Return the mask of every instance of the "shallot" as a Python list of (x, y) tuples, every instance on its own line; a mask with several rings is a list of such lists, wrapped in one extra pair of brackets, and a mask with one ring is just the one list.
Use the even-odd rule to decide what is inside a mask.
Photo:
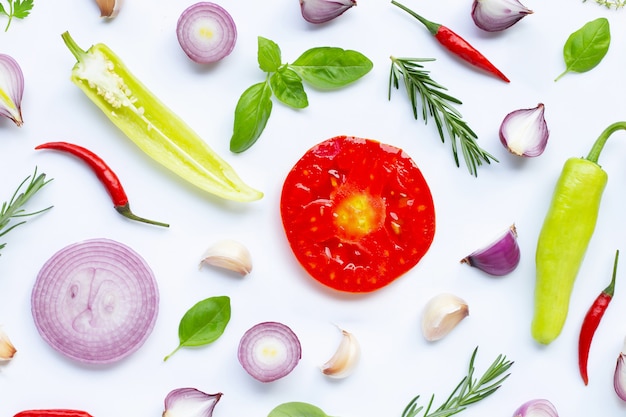
[(501, 142), (509, 151), (515, 155), (525, 157), (535, 157), (541, 155), (546, 148), (549, 137), (549, 132), (545, 116), (545, 106), (540, 102), (535, 108), (522, 109), (516, 110), (508, 114), (504, 119), (500, 127), (499, 134)]
[(356, 0), (299, 0), (303, 18), (310, 23), (317, 24), (325, 23), (336, 18), (357, 4)]
[(210, 394), (206, 393), (194, 388), (178, 388), (169, 392), (164, 401), (165, 409), (161, 417), (211, 417), (214, 409), (217, 403), (223, 394), (222, 393)]
[(202, 64), (214, 63), (228, 56), (234, 49), (237, 38), (237, 31), (235, 23), (231, 15), (220, 5), (210, 2), (198, 2), (185, 9), (179, 17), (176, 30), (177, 38), (182, 49), (192, 61)]
[(534, 12), (526, 7), (517, 0), (474, 0), (472, 7), (471, 16), (477, 27), (489, 32), (495, 32), (504, 30), (512, 26), (526, 16)]
[(24, 88), (24, 77), (20, 66), (14, 58), (6, 54), (0, 54), (0, 115), (8, 118), (14, 122), (19, 128), (23, 123), (21, 106)]
[(493, 276), (503, 276), (513, 271), (519, 264), (521, 255), (519, 245), (517, 241), (517, 231), (515, 225), (512, 225), (489, 244), (475, 251), (461, 260), (461, 262), (477, 268)]

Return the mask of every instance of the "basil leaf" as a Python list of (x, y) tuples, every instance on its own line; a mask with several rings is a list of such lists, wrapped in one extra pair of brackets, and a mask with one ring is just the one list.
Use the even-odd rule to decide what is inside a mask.
[(564, 46), (563, 52), (566, 68), (564, 72), (555, 79), (555, 82), (568, 72), (576, 72), (580, 73), (589, 71), (599, 64), (607, 53), (609, 48), (611, 38), (609, 22), (606, 18), (599, 18), (587, 23), (569, 36)]
[(274, 41), (258, 36), (258, 62), (261, 70), (265, 72), (276, 72), (281, 65), (281, 51), (278, 45)]
[(289, 106), (294, 108), (301, 109), (308, 106), (308, 99), (302, 83), (302, 80), (296, 72), (286, 67), (284, 67), (270, 76), (270, 84), (273, 92), (277, 99)]
[(186, 312), (180, 322), (178, 331), (179, 337), (179, 344), (174, 351), (164, 358), (165, 361), (183, 346), (199, 346), (211, 343), (218, 339), (223, 333), (230, 319), (231, 314), (230, 299), (228, 296), (218, 296), (205, 299), (197, 303)]
[(301, 402), (287, 402), (280, 405), (276, 407), (269, 413), (268, 417), (329, 417), (326, 413), (316, 406), (307, 403)]
[(341, 87), (357, 80), (369, 72), (372, 68), (373, 64), (369, 59), (359, 52), (333, 47), (320, 47), (307, 50), (289, 66), (295, 71), (307, 82), (317, 88), (330, 89)]
[(235, 111), (234, 125), (233, 134), (230, 140), (230, 149), (232, 152), (239, 153), (244, 151), (253, 145), (260, 136), (264, 129), (270, 116), (272, 108), (272, 103), (271, 98), (272, 92), (268, 82), (261, 82), (250, 87), (243, 93), (238, 102)]

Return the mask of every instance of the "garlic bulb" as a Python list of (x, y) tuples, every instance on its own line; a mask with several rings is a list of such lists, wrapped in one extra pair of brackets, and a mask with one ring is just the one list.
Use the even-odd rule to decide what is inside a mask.
[(16, 349), (10, 340), (7, 334), (0, 327), (0, 361), (7, 361), (13, 358), (16, 352)]
[(241, 275), (246, 275), (250, 273), (252, 269), (252, 263), (251, 256), (247, 248), (239, 242), (227, 239), (218, 242), (209, 247), (205, 252), (201, 261), (200, 266), (204, 264), (210, 265), (230, 270)]
[(462, 299), (455, 295), (447, 293), (442, 293), (429, 300), (425, 306), (422, 317), (422, 333), (427, 341), (435, 341), (443, 338), (455, 328), (463, 319), (469, 315), (469, 311), (468, 304)]
[(517, 231), (515, 225), (511, 225), (492, 242), (488, 245), (471, 253), (460, 261), (494, 276), (503, 276), (511, 272), (518, 266), (521, 256), (519, 245), (517, 241)]
[(106, 18), (113, 18), (117, 16), (121, 7), (122, 0), (95, 0), (99, 8), (101, 13), (101, 17)]
[(524, 6), (517, 0), (474, 0), (472, 7), (471, 15), (477, 27), (486, 31), (491, 32), (501, 31), (510, 27), (526, 16), (533, 13), (533, 11)]
[(303, 18), (310, 23), (319, 24), (327, 22), (339, 16), (352, 7), (356, 5), (356, 0), (300, 0), (301, 11)]
[(342, 335), (342, 339), (337, 349), (333, 355), (321, 368), (322, 373), (332, 378), (336, 378), (338, 379), (347, 377), (353, 372), (360, 359), (360, 344), (353, 334), (341, 329)]
[(508, 114), (504, 119), (500, 127), (499, 134), (501, 142), (510, 152), (517, 156), (530, 157), (535, 157), (541, 155), (546, 148), (549, 136), (549, 132), (544, 115), (545, 109), (543, 104), (539, 103), (536, 108), (522, 109), (516, 110)]

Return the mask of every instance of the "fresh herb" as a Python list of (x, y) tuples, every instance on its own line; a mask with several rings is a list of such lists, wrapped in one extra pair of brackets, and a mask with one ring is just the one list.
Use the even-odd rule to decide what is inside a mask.
[(279, 405), (272, 410), (268, 415), (268, 417), (330, 417), (325, 412), (318, 407), (308, 403), (302, 402), (288, 402)]
[(513, 362), (506, 360), (505, 356), (499, 355), (479, 380), (474, 379), (474, 363), (478, 348), (477, 346), (473, 352), (470, 361), (467, 375), (459, 383), (451, 394), (441, 406), (432, 412), (431, 410), (434, 400), (434, 393), (431, 397), (426, 407), (417, 405), (420, 395), (413, 398), (403, 411), (402, 417), (416, 417), (423, 409), (424, 413), (423, 417), (446, 417), (454, 415), (464, 410), (470, 405), (484, 399), (492, 394), (500, 387), (502, 383), (510, 374), (503, 375), (512, 366)]
[(0, 14), (6, 15), (9, 19), (5, 28), (5, 32), (8, 30), (13, 18), (19, 19), (23, 19), (29, 15), (33, 7), (34, 0), (7, 0), (8, 4), (8, 7), (6, 7), (0, 2)]
[[(604, 6), (609, 9), (613, 8), (618, 9), (623, 7), (626, 6), (626, 1), (622, 0), (595, 0), (596, 3), (600, 5)], [(583, 0), (584, 3), (587, 0)]]
[(557, 81), (568, 72), (574, 72), (581, 73), (589, 71), (598, 65), (607, 53), (610, 45), (611, 38), (609, 22), (606, 18), (599, 18), (585, 24), (585, 25), (571, 34), (568, 38), (563, 49), (563, 55), (566, 66), (565, 71), (554, 80)]
[(205, 299), (197, 303), (186, 312), (180, 322), (178, 331), (179, 337), (179, 345), (175, 350), (164, 358), (164, 362), (177, 351), (184, 346), (190, 347), (200, 346), (212, 343), (222, 335), (230, 319), (231, 313), (230, 298), (227, 296), (218, 296)]
[(258, 62), (260, 69), (266, 73), (265, 81), (255, 84), (244, 91), (238, 101), (235, 111), (233, 134), (230, 140), (230, 151), (239, 153), (249, 149), (257, 140), (263, 132), (272, 111), (272, 96), (291, 108), (298, 109), (306, 108), (309, 104), (303, 81), (318, 89), (336, 89), (347, 85), (361, 78), (372, 69), (373, 63), (359, 52), (333, 47), (320, 47), (307, 50), (291, 64), (282, 63), (281, 49), (274, 41), (258, 36)]
[[(20, 184), (9, 201), (4, 201), (0, 209), (0, 237), (4, 236), (10, 231), (22, 224), (26, 223), (25, 220), (11, 225), (7, 229), (11, 219), (32, 216), (43, 212), (51, 208), (52, 206), (46, 208), (35, 212), (30, 212), (26, 213), (21, 207), (36, 193), (51, 180), (46, 180), (46, 175), (43, 173), (37, 175), (37, 169), (35, 168), (34, 174), (25, 178)], [(26, 190), (23, 192), (19, 192), (27, 182)], [(6, 246), (6, 242), (0, 245), (0, 250)]]
[(392, 87), (399, 88), (399, 80), (402, 79), (411, 102), (414, 117), (418, 120), (418, 107), (422, 109), (421, 114), (426, 124), (429, 117), (434, 119), (441, 141), (445, 142), (444, 128), (451, 140), (453, 154), (456, 165), (459, 166), (457, 138), (459, 140), (464, 159), (469, 171), (472, 175), (477, 176), (477, 168), (484, 162), (489, 164), (493, 161), (498, 162), (496, 158), (481, 148), (476, 141), (477, 135), (462, 119), (462, 115), (453, 105), (463, 103), (459, 100), (446, 93), (447, 89), (432, 79), (421, 63), (435, 60), (427, 58), (398, 58), (391, 56), (392, 61), (389, 82), (389, 98), (390, 100)]

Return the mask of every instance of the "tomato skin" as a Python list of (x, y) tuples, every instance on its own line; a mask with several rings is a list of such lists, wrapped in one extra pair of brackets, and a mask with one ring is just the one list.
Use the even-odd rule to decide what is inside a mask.
[(345, 136), (338, 136), (322, 142), (307, 151), (288, 174), (283, 185), (280, 208), (283, 226), (292, 251), (303, 268), (317, 281), (338, 291), (357, 293), (371, 292), (386, 286), (415, 266), (428, 250), (434, 238), (435, 228), (435, 210), (430, 190), (421, 172), (412, 159), (401, 149), (374, 140)]

